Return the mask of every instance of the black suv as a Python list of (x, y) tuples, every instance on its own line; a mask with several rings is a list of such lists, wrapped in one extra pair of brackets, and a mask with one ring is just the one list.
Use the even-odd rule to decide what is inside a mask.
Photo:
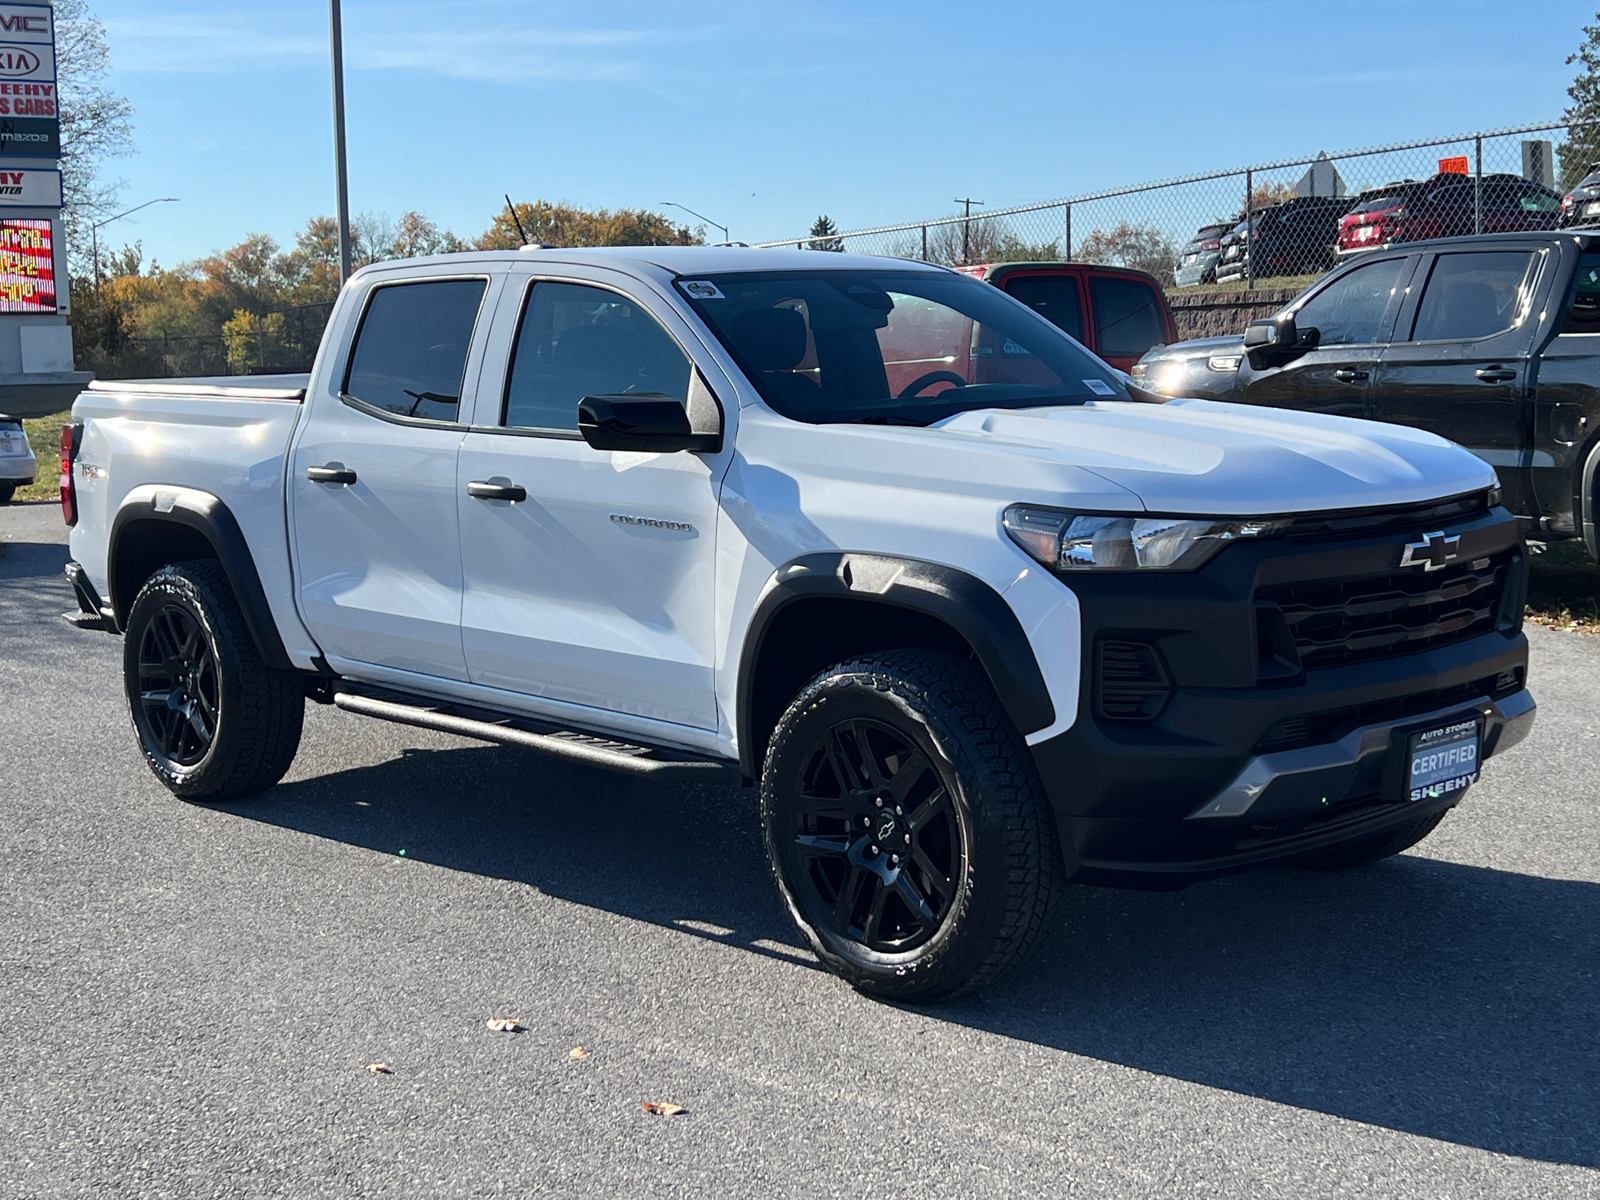
[(1600, 163), (1590, 165), (1588, 173), (1562, 199), (1559, 225), (1564, 228), (1581, 227), (1600, 228)]
[(1334, 249), (1340, 222), (1349, 204), (1348, 198), (1322, 197), (1300, 197), (1256, 211), (1248, 238), (1244, 221), (1230, 236), (1224, 255), (1216, 270), (1217, 281), (1245, 277), (1247, 261), (1254, 279), (1277, 276), (1310, 274), (1328, 269), (1335, 263)]

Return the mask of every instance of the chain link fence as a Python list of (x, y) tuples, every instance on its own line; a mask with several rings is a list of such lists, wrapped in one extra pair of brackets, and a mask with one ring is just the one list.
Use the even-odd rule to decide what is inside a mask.
[(329, 301), (247, 315), (229, 322), (219, 334), (130, 337), (113, 351), (107, 362), (96, 367), (100, 378), (136, 378), (309, 373), (334, 303)]
[(1553, 228), (1562, 220), (1561, 197), (1600, 157), (1600, 125), (1551, 123), (1288, 160), (1109, 190), (989, 212), (978, 200), (964, 201), (958, 214), (877, 228), (767, 242), (761, 246), (843, 250), (959, 265), (1004, 261), (1076, 261), (1133, 267), (1154, 274), (1169, 291), (1298, 286), (1335, 265), (1341, 257), (1387, 242), (1477, 232)]

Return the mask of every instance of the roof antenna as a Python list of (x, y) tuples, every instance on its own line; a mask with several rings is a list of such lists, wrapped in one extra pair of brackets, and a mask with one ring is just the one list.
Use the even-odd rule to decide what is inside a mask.
[(521, 244), (525, 246), (529, 244), (530, 240), (522, 226), (511, 199), (507, 192), (505, 199), (508, 210), (521, 240)]

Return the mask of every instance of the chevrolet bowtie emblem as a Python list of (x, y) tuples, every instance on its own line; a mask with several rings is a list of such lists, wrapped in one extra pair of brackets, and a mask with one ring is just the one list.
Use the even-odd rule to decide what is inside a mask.
[(1460, 536), (1446, 536), (1443, 530), (1422, 535), (1422, 540), (1405, 545), (1399, 564), (1401, 568), (1420, 565), (1427, 572), (1439, 570), (1458, 557)]

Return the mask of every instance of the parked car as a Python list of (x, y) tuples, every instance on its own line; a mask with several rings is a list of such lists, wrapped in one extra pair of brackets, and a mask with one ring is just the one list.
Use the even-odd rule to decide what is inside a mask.
[(1190, 242), (1183, 248), (1174, 270), (1176, 286), (1191, 286), (1216, 282), (1216, 267), (1222, 256), (1222, 238), (1228, 234), (1241, 218), (1236, 217), (1230, 220), (1201, 227)]
[(1131, 372), (1136, 383), (1152, 391), (1359, 417), (1407, 425), (1457, 441), (1496, 469), (1508, 508), (1519, 516), (1527, 535), (1544, 539), (1582, 537), (1591, 556), (1600, 554), (1600, 234), (1532, 233), (1486, 235), (1392, 246), (1352, 260), (1307, 290), (1269, 321), (1253, 323), (1243, 338), (1186, 342), (1152, 350)]
[(1247, 267), (1253, 278), (1308, 274), (1325, 270), (1333, 264), (1338, 224), (1347, 204), (1343, 199), (1332, 197), (1298, 197), (1253, 213), (1253, 225), (1247, 230), (1244, 221), (1234, 229), (1215, 272), (1218, 282), (1246, 277)]
[[(1480, 220), (1478, 182), (1470, 176), (1443, 174), (1399, 197), (1399, 204), (1368, 214), (1366, 225), (1371, 232), (1361, 235), (1366, 245), (1384, 245), (1473, 234)], [(1550, 230), (1558, 227), (1561, 216), (1561, 197), (1557, 192), (1511, 174), (1484, 175), (1481, 185), (1481, 233)]]
[(17, 488), (29, 485), (35, 481), (37, 470), (36, 459), (28, 442), (21, 421), (0, 413), (0, 505), (9, 504)]
[[(1431, 833), (1493, 756), (1525, 736), (1534, 718), (1521, 616), (1526, 565), (1515, 520), (1499, 505), (1491, 467), (1440, 438), (1372, 423), (1195, 402), (1142, 403), (1116, 372), (1027, 306), (939, 266), (845, 254), (699, 247), (470, 253), (365, 266), (342, 289), (309, 378), (92, 383), (74, 405), (63, 494), (79, 605), (124, 637), (122, 667), (137, 745), (159, 782), (187, 801), (226, 802), (273, 785), (295, 757), (306, 696), (357, 714), (519, 747), (640, 778), (758, 782), (765, 844), (784, 907), (818, 958), (864, 993), (919, 1002), (983, 983), (1027, 954), (1067, 878), (1159, 888), (1275, 862), (1341, 869), (1393, 855)], [(453, 776), (440, 768), (438, 803), (448, 809)]]
[(1151, 346), (1178, 341), (1177, 325), (1158, 280), (1146, 272), (1125, 268), (1079, 263), (1021, 262), (983, 264), (956, 269), (983, 280), (1024, 302), (1120, 371), (1129, 369)]
[(1561, 215), (1559, 223), (1562, 228), (1578, 227), (1600, 228), (1600, 164), (1591, 164), (1588, 174), (1561, 199)]
[(1430, 186), (1430, 182), (1405, 179), (1363, 191), (1341, 219), (1336, 240), (1335, 255), (1341, 259), (1386, 245), (1390, 236), (1389, 224), (1408, 199)]

